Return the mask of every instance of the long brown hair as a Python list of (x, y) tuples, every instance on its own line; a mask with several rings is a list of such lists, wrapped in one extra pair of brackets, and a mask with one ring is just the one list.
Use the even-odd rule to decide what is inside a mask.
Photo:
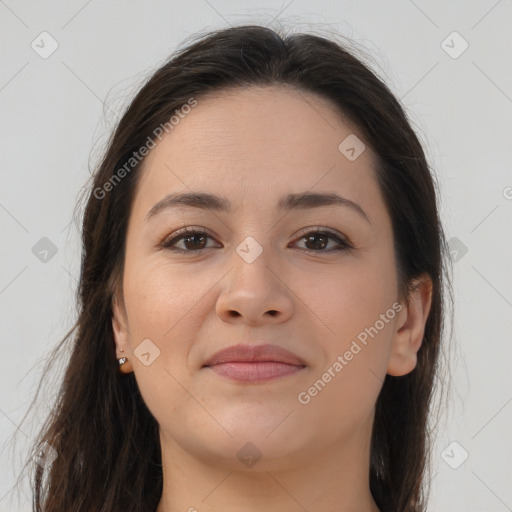
[[(427, 273), (433, 281), (432, 303), (415, 369), (401, 378), (387, 375), (377, 401), (372, 437), (369, 481), (371, 492), (382, 512), (424, 512), (428, 495), (426, 479), (431, 441), (429, 421), (439, 364), (440, 343), (444, 330), (448, 276), (446, 243), (438, 214), (436, 184), (419, 141), (397, 99), (375, 73), (340, 42), (313, 34), (292, 34), (284, 36), (268, 28), (250, 25), (212, 31), (179, 50), (146, 81), (126, 110), (113, 133), (103, 157), (86, 188), (86, 203), (81, 233), (83, 246), (80, 277), (77, 292), (78, 320), (49, 357), (49, 365), (65, 347), (71, 353), (55, 403), (34, 444), (34, 453), (44, 447), (58, 456), (48, 465), (33, 463), (33, 505), (36, 512), (154, 512), (161, 496), (163, 484), (158, 426), (141, 397), (134, 375), (119, 376), (112, 330), (112, 301), (121, 290), (127, 225), (142, 160), (126, 167), (133, 155), (181, 108), (194, 98), (198, 101), (210, 91), (254, 85), (281, 85), (322, 96), (358, 127), (378, 158), (377, 180), (392, 221), (397, 259), (396, 263), (401, 289), (406, 292), (419, 274)], [(123, 166), (122, 180), (111, 180)]]

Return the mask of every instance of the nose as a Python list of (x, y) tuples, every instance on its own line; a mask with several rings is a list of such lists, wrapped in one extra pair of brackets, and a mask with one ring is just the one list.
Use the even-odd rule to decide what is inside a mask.
[(294, 295), (287, 281), (287, 272), (277, 268), (275, 259), (271, 268), (267, 255), (268, 251), (264, 250), (254, 261), (247, 260), (235, 253), (231, 261), (231, 269), (222, 281), (224, 286), (219, 295), (216, 305), (216, 313), (223, 321), (232, 323), (236, 322), (254, 326), (264, 324), (284, 322), (290, 318), (293, 313), (294, 304), (293, 299)]

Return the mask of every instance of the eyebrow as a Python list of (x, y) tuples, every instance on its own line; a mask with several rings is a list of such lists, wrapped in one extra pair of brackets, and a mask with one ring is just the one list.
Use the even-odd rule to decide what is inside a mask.
[[(230, 201), (228, 199), (208, 193), (200, 192), (189, 192), (187, 193), (171, 193), (155, 204), (149, 211), (146, 216), (146, 222), (161, 212), (168, 209), (178, 207), (188, 207), (221, 212), (231, 212), (232, 208)], [(358, 204), (335, 193), (319, 193), (306, 192), (302, 193), (292, 193), (285, 196), (281, 197), (277, 204), (277, 208), (282, 211), (288, 211), (302, 209), (310, 209), (325, 206), (342, 206), (350, 208), (361, 216), (369, 223), (370, 222), (364, 210)]]

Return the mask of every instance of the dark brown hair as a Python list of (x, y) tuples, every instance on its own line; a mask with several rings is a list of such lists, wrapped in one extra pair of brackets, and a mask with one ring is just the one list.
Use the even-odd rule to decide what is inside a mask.
[(432, 304), (414, 371), (400, 378), (387, 375), (377, 401), (372, 437), (369, 481), (371, 492), (382, 512), (424, 512), (428, 495), (425, 475), (429, 467), (430, 433), (428, 422), (439, 363), (439, 352), (446, 307), (444, 290), (448, 280), (446, 243), (438, 214), (435, 183), (421, 145), (399, 102), (376, 74), (341, 43), (313, 34), (282, 35), (262, 26), (239, 26), (210, 32), (175, 53), (141, 88), (116, 126), (100, 164), (88, 186), (82, 233), (83, 251), (77, 297), (79, 318), (51, 355), (50, 363), (64, 347), (71, 353), (57, 399), (36, 441), (34, 452), (45, 443), (53, 448), (58, 457), (45, 468), (33, 462), (34, 511), (44, 512), (154, 512), (162, 494), (162, 473), (158, 426), (139, 393), (134, 374), (119, 376), (112, 330), (112, 300), (121, 290), (127, 225), (142, 164), (135, 165), (106, 193), (98, 193), (104, 186), (169, 118), (192, 98), (199, 100), (209, 92), (251, 86), (286, 86), (325, 98), (360, 130), (365, 142), (378, 157), (377, 180), (392, 222), (397, 259), (396, 265), (402, 292), (406, 293), (419, 275), (427, 273), (433, 281)]

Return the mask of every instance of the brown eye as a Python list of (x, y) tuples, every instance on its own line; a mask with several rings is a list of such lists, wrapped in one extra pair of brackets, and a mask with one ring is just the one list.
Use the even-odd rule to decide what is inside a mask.
[[(350, 244), (336, 234), (325, 230), (317, 229), (306, 232), (303, 232), (300, 240), (304, 240), (306, 245), (305, 251), (310, 252), (329, 252), (343, 250), (351, 248)], [(334, 241), (335, 245), (333, 248), (326, 250), (324, 249), (329, 246), (329, 241)]]
[[(189, 254), (210, 248), (207, 244), (208, 239), (213, 239), (204, 228), (192, 228), (188, 227), (179, 231), (170, 238), (161, 243), (160, 247), (173, 252)], [(304, 229), (300, 240), (305, 241), (306, 248), (300, 250), (312, 253), (327, 253), (344, 250), (348, 249), (352, 247), (347, 241), (337, 234), (323, 229), (308, 230)], [(182, 244), (182, 247), (177, 247), (178, 242)], [(328, 249), (330, 243), (335, 246)]]
[[(168, 250), (183, 253), (187, 253), (196, 252), (208, 248), (206, 246), (208, 238), (212, 238), (204, 229), (192, 228), (185, 228), (180, 231), (174, 236), (164, 241), (160, 246)], [(176, 245), (182, 241), (182, 248), (175, 247)]]

